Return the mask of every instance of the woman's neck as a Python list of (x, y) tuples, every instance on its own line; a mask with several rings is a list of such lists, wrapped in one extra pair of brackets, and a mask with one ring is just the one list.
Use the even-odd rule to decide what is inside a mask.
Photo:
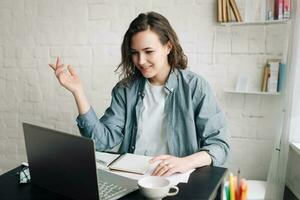
[(148, 79), (151, 84), (156, 85), (164, 85), (166, 82), (168, 78), (171, 68), (171, 67), (168, 63), (165, 68), (164, 66), (164, 70), (163, 70), (155, 76), (153, 77)]

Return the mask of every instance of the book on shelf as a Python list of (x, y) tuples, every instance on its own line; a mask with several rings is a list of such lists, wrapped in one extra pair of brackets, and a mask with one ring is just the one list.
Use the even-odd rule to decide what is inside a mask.
[(275, 0), (274, 11), (274, 19), (278, 20), (282, 20), (283, 18), (283, 12), (284, 0)]
[(291, 15), (291, 1), (289, 0), (284, 0), (283, 5), (283, 18), (285, 19), (289, 19)]
[(226, 1), (228, 0), (222, 0), (222, 12), (223, 22), (228, 22), (227, 15), (227, 5)]
[(274, 20), (274, 2), (275, 4), (274, 0), (266, 0), (266, 20)]
[(278, 20), (289, 19), (291, 16), (291, 0), (266, 0), (266, 20)]
[(222, 11), (222, 1), (224, 0), (218, 0), (217, 6), (218, 8), (217, 16), (218, 20), (218, 22), (223, 22)]
[(218, 0), (217, 3), (218, 4), (217, 7), (218, 11), (217, 12), (217, 16), (218, 22), (229, 22), (234, 21), (234, 19), (238, 22), (242, 22), (242, 19), (236, 3), (235, 0)]
[(226, 0), (226, 10), (227, 18), (227, 22), (231, 22), (232, 21), (231, 12), (229, 0)]
[(279, 72), (278, 79), (277, 92), (283, 91), (282, 90), (284, 86), (286, 73), (286, 65), (282, 63), (280, 63), (279, 66)]
[(268, 64), (266, 64), (264, 68), (263, 76), (262, 80), (262, 84), (261, 91), (263, 92), (267, 92), (267, 85), (268, 79), (270, 75), (270, 70)]
[(271, 59), (273, 60), (269, 60), (265, 66), (263, 71), (263, 75), (261, 89), (262, 92), (268, 92), (272, 93), (279, 92), (282, 90), (284, 82), (285, 72), (285, 65), (280, 62), (280, 60), (276, 59)]
[(229, 0), (230, 5), (233, 12), (235, 18), (237, 22), (241, 22), (243, 21), (238, 8), (235, 0)]

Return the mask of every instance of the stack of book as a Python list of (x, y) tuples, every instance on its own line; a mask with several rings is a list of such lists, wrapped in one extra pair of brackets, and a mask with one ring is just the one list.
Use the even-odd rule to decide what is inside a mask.
[(242, 22), (242, 18), (241, 16), (235, 0), (218, 0), (218, 18), (218, 22), (232, 22), (230, 21)]
[(290, 18), (291, 12), (291, 4), (290, 0), (275, 0), (274, 5), (274, 19), (277, 20), (287, 19)]
[(267, 92), (274, 93), (279, 92), (282, 90), (285, 74), (285, 64), (281, 63), (280, 60), (274, 59), (273, 60), (269, 60), (266, 65), (265, 65), (263, 74), (261, 91), (263, 92)]
[[(244, 17), (247, 21), (247, 13), (254, 13), (258, 11), (254, 10), (253, 11), (253, 7), (260, 7), (261, 16), (261, 20), (280, 20), (289, 19), (291, 16), (291, 0), (273, 0), (257, 1), (247, 0), (246, 2), (245, 13), (246, 13)], [(241, 16), (235, 0), (218, 0), (217, 3), (217, 18), (218, 22), (242, 22), (243, 20)], [(253, 6), (248, 6), (246, 5), (251, 5)]]

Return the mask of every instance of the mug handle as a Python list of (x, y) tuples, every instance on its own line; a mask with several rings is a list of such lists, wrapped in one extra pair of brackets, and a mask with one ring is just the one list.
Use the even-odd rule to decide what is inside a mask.
[(173, 196), (177, 194), (179, 190), (180, 189), (176, 186), (171, 186), (170, 189), (175, 189), (175, 191), (173, 192), (168, 192), (167, 196)]

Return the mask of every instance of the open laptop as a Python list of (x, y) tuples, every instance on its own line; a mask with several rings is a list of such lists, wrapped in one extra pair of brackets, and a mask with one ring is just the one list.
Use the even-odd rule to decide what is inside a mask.
[(49, 190), (63, 195), (72, 199), (101, 200), (107, 199), (112, 200), (117, 199), (137, 189), (137, 181), (114, 174), (96, 167), (94, 142), (90, 139), (61, 132), (25, 123), (23, 123), (23, 128), (27, 155), (32, 183)]

